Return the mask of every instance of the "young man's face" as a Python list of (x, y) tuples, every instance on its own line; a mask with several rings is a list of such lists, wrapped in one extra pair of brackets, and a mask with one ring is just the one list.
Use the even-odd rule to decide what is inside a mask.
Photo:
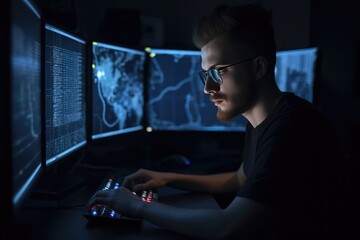
[[(223, 82), (221, 85), (216, 83), (209, 77), (207, 79), (204, 88), (204, 92), (210, 95), (210, 99), (218, 109), (217, 118), (222, 121), (230, 121), (235, 117), (249, 110), (253, 103), (253, 99), (256, 95), (256, 91), (254, 86), (255, 82), (255, 77), (254, 60), (251, 59), (242, 63), (231, 66), (221, 71), (221, 75)], [(220, 68), (230, 64), (254, 57), (246, 48), (242, 49), (238, 46), (231, 42), (225, 37), (220, 37), (213, 40), (201, 48), (202, 56), (202, 68), (205, 70), (216, 68)]]

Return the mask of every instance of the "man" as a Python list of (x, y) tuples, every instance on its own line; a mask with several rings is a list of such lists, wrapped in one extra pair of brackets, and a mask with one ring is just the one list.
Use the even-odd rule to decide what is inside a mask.
[[(332, 130), (320, 113), (308, 102), (290, 93), (281, 92), (277, 87), (274, 76), (274, 70), (276, 59), (276, 49), (271, 20), (271, 14), (259, 5), (253, 4), (236, 7), (220, 6), (209, 15), (201, 19), (194, 32), (194, 43), (202, 51), (202, 67), (204, 71), (199, 74), (204, 84), (204, 91), (218, 108), (217, 117), (222, 121), (229, 121), (241, 113), (248, 121), (242, 163), (238, 171), (208, 175), (190, 175), (171, 173), (162, 173), (142, 169), (126, 177), (121, 190), (101, 191), (95, 194), (90, 201), (90, 205), (102, 203), (117, 211), (130, 216), (143, 218), (159, 226), (193, 237), (209, 239), (322, 239), (326, 230), (326, 186), (328, 175), (327, 167), (332, 157), (336, 157)], [(192, 191), (200, 191), (214, 194), (237, 193), (233, 201), (225, 209), (184, 209), (165, 205), (161, 203), (146, 203), (137, 198), (128, 188), (134, 191), (159, 188), (165, 185)], [(144, 182), (130, 187), (134, 180)]]

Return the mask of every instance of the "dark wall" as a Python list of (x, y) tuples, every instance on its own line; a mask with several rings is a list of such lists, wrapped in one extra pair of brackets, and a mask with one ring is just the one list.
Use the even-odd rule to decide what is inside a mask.
[[(163, 41), (161, 44), (165, 47), (172, 47), (193, 48), (191, 37), (192, 28), (197, 19), (206, 14), (217, 5), (226, 3), (233, 4), (244, 4), (254, 2), (259, 2), (269, 9), (273, 10), (273, 19), (275, 28), (275, 32), (278, 43), (279, 49), (288, 49), (306, 47), (309, 43), (309, 34), (310, 20), (309, 16), (310, 10), (310, 0), (294, 0), (290, 1), (284, 0), (278, 0), (274, 1), (268, 0), (257, 1), (251, 0), (186, 0), (179, 1), (159, 0), (154, 0), (150, 1), (146, 0), (109, 0), (105, 1), (73, 0), (77, 8), (78, 22), (78, 31), (84, 35), (91, 38), (102, 37), (97, 35), (108, 10), (116, 8), (131, 9), (137, 9), (142, 17), (150, 17), (150, 20), (159, 20), (162, 27), (163, 37)], [(113, 23), (111, 27), (115, 30), (121, 31), (124, 26), (127, 27), (132, 24), (131, 20), (127, 21), (118, 21)], [(147, 19), (143, 19), (145, 24), (152, 24)], [(63, 1), (71, 1), (69, 0), (60, 0)]]
[(313, 1), (312, 13), (311, 42), (314, 45), (319, 46), (322, 52), (322, 56), (319, 105), (321, 109), (336, 127), (340, 136), (343, 141), (346, 151), (355, 158), (359, 158), (357, 139), (359, 135), (360, 115), (360, 97), (359, 84), (360, 80), (359, 76), (360, 66), (359, 62), (360, 54), (360, 20), (359, 9), (349, 0), (343, 1)]
[(360, 130), (360, 61), (360, 21), (359, 8), (355, 4), (348, 0), (342, 1), (313, 1), (312, 12), (312, 17), (311, 40), (312, 44), (319, 46), (323, 54), (322, 55), (319, 107), (331, 121), (336, 128), (346, 152), (346, 158), (341, 162), (336, 165), (339, 175), (340, 188), (334, 195), (338, 196), (339, 201), (345, 200), (345, 203), (341, 211), (344, 216), (339, 218), (345, 220), (338, 226), (333, 226), (339, 229), (343, 228), (342, 234), (358, 234), (356, 221), (350, 221), (345, 219), (355, 219), (360, 211), (359, 204), (360, 198), (357, 194), (360, 182), (360, 146), (359, 142)]

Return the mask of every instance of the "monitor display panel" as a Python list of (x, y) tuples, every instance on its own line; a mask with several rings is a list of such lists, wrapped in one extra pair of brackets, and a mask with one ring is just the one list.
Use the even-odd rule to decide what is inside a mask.
[(93, 73), (92, 80), (92, 139), (96, 139), (114, 136), (143, 129), (144, 101), (144, 83), (143, 79), (144, 73), (145, 53), (142, 51), (104, 43), (92, 42), (92, 69)]
[(228, 122), (219, 121), (216, 116), (217, 108), (210, 100), (209, 94), (205, 94), (203, 90), (204, 86), (199, 77), (198, 72), (202, 71), (201, 64), (201, 51), (185, 50), (163, 49), (150, 49), (147, 51), (149, 60), (148, 81), (148, 102), (147, 100), (148, 127), (149, 131), (156, 130), (185, 131), (244, 131), (247, 123), (247, 121), (243, 116), (239, 116)]
[(73, 34), (53, 25), (45, 24), (44, 43), (45, 41), (45, 78), (45, 108), (46, 166), (54, 163), (86, 145), (86, 85), (86, 42)]
[(42, 166), (41, 105), (41, 20), (39, 12), (35, 6), (31, 1), (21, 0), (12, 1), (10, 37), (10, 86), (11, 144), (11, 150), (12, 200), (13, 206), (17, 207), (27, 194), (42, 172)]
[(300, 49), (279, 51), (275, 54), (277, 59), (275, 69), (275, 77), (280, 90), (288, 92), (292, 92), (297, 95), (309, 101), (309, 102), (313, 102), (314, 94), (314, 86), (316, 74), (316, 64), (318, 57), (318, 48), (303, 48), (305, 49)]

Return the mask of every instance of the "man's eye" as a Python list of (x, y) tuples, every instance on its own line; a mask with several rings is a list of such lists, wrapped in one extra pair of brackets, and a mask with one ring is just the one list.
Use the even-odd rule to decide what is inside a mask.
[(220, 74), (223, 74), (226, 70), (227, 69), (222, 69), (218, 70), (219, 75)]

